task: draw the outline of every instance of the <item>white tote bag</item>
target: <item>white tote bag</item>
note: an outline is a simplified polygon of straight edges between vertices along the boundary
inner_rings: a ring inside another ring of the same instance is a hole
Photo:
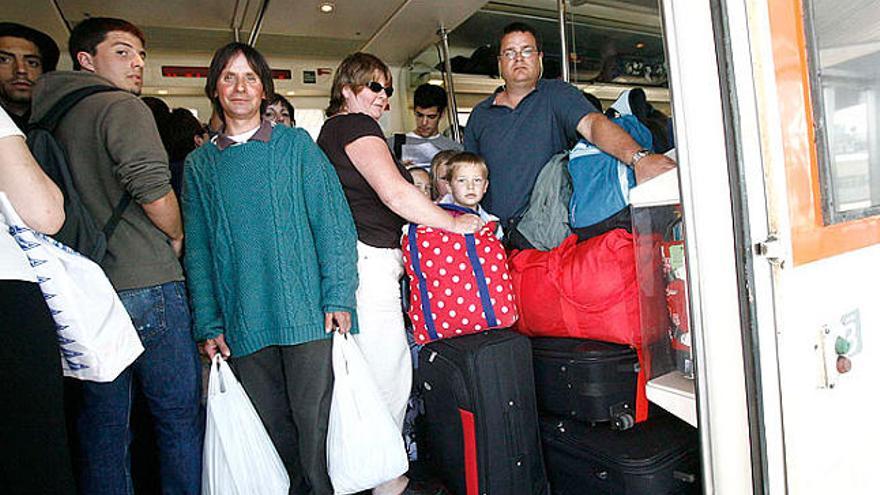
[[[332,361],[334,380],[327,439],[327,454],[328,472],[336,495],[348,494],[370,489],[404,474],[408,469],[408,460],[401,432],[396,425],[388,408],[381,399],[361,351],[352,338],[336,333],[333,338]]]
[[[249,398],[227,364],[217,353],[213,359],[209,379],[207,406],[207,418],[203,456],[202,495],[288,495],[289,478],[285,467]]]
[[[101,268],[91,260],[50,238],[27,227],[12,206],[5,194],[0,193],[0,209],[10,227],[9,231],[28,258],[55,323],[64,376],[99,382],[111,382],[143,352],[143,346],[127,312],[113,287]]]

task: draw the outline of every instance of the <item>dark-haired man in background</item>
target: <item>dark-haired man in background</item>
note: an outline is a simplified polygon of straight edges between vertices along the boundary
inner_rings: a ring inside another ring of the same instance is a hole
[[[46,34],[24,25],[3,21],[0,25],[0,104],[7,112],[17,126],[23,130],[28,122],[30,111],[33,87],[38,77],[44,74],[55,70],[59,57],[59,50],[55,42]]]
[[[596,110],[573,85],[557,80],[542,79],[543,62],[540,39],[533,27],[517,21],[505,27],[500,41],[498,61],[501,75],[506,83],[475,107],[469,118],[464,137],[465,149],[481,155],[489,165],[491,181],[488,192],[483,200],[483,206],[501,219],[507,231],[525,210],[537,177],[542,168],[553,155],[570,147],[580,135],[607,153],[634,167],[637,182],[642,182],[676,166],[669,158],[643,149],[624,131]]]
[[[388,138],[388,144],[392,149],[396,158],[406,163],[407,166],[417,166],[429,171],[432,157],[440,151],[449,150],[461,151],[464,147],[459,143],[439,133],[439,126],[447,107],[447,93],[442,87],[426,83],[417,87],[414,93],[414,114],[416,122],[416,127],[413,131],[406,134],[395,134]]]
[[[90,18],[75,26],[67,43],[75,70],[47,73],[35,85],[31,121],[39,120],[64,97],[80,89],[96,86],[115,88],[86,97],[63,116],[54,134],[67,153],[73,182],[90,214],[100,223],[106,222],[125,196],[131,199],[107,245],[107,254],[100,263],[133,320],[146,351],[115,380],[108,383],[82,382],[82,402],[76,421],[79,449],[76,461],[80,493],[91,495],[131,493],[129,450],[131,400],[134,383],[141,387],[153,419],[158,447],[162,493],[193,494],[200,493],[203,422],[200,412],[200,370],[196,347],[191,334],[191,320],[178,257],[182,247],[183,235],[179,205],[171,186],[167,157],[150,110],[139,98],[143,82],[145,52],[143,32],[127,21],[110,18]]]

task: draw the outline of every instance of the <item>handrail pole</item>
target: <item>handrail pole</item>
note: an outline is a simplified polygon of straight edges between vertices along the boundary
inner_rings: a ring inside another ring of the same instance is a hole
[[[570,82],[570,76],[569,57],[565,25],[565,20],[567,11],[566,0],[557,0],[559,30],[560,38],[561,64],[560,63],[562,79],[566,82]]]
[[[253,27],[250,32],[248,42],[247,44],[253,47],[256,43],[261,31],[262,26],[264,17],[268,7],[269,0],[263,0],[262,4],[255,19]]]
[[[460,125],[458,121],[458,110],[453,81],[451,62],[449,54],[448,31],[442,26],[437,33],[440,38],[439,42],[444,69],[444,84],[447,94],[447,116],[452,133],[453,139],[457,142],[462,142],[462,134]]]

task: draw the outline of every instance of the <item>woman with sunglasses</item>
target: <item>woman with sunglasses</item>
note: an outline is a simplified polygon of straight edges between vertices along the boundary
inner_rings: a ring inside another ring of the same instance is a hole
[[[401,229],[407,221],[459,233],[471,233],[483,226],[483,221],[473,214],[454,217],[434,204],[412,184],[412,178],[403,166],[394,160],[378,122],[393,93],[391,73],[387,65],[375,56],[365,53],[354,53],[343,60],[334,76],[327,116],[317,141],[335,167],[351,210],[358,234],[358,266],[357,315],[360,332],[355,338],[364,354],[376,384],[398,426],[402,427],[411,385],[411,359],[405,334],[398,281],[403,274],[402,254],[400,248]],[[379,495],[404,493],[409,480],[402,476],[377,486],[372,492]]]

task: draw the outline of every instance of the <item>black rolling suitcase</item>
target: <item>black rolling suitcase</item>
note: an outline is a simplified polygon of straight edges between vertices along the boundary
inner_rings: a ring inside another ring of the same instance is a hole
[[[546,495],[547,483],[542,456],[533,378],[531,350],[528,338],[507,330],[496,330],[483,333],[441,340],[428,344],[419,354],[418,380],[424,399],[424,417],[420,427],[424,433],[426,461],[454,495]]]
[[[663,411],[625,431],[616,431],[606,428],[594,427],[572,420],[547,416],[541,418],[542,439],[552,495],[644,495],[701,494],[698,437],[696,429]]]
[[[591,423],[610,421],[613,428],[623,430],[634,426],[636,397],[639,364],[636,351],[628,346],[591,340],[556,338],[531,338],[538,408],[543,413]]]

